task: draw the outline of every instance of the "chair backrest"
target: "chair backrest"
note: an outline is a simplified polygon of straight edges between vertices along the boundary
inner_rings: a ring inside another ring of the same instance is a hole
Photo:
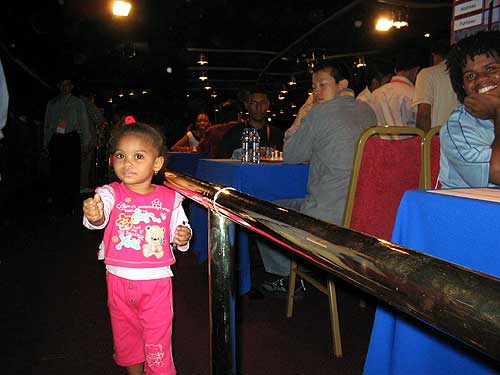
[[[385,127],[377,126],[365,130],[360,136],[355,156],[346,206],[344,214],[344,226],[386,240],[390,240],[397,210],[403,193],[407,190],[421,188],[423,184],[422,168],[423,160],[423,145],[424,133],[421,129],[409,127]],[[401,139],[392,139],[384,135],[402,135]]]
[[[440,141],[439,134],[441,126],[431,128],[425,135],[424,140],[423,150],[424,170],[424,188],[436,188],[441,186],[438,182],[438,178],[440,167]]]

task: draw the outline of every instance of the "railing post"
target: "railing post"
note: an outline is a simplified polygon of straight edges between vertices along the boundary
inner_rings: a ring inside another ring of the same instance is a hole
[[[236,327],[235,312],[234,260],[235,256],[234,246],[235,240],[235,224],[224,216],[209,208],[209,217],[208,228],[209,234],[208,249],[209,297],[211,340],[210,346],[211,358],[211,375],[236,375],[236,346],[235,331]]]

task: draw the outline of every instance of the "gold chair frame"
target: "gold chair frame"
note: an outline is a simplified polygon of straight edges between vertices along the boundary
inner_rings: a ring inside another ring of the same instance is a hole
[[[426,132],[423,143],[423,162],[424,184],[423,188],[430,189],[436,188],[435,187],[431,180],[432,176],[431,175],[431,143],[434,136],[439,135],[440,129],[441,131],[441,126],[433,127]]]
[[[423,149],[425,132],[419,128],[394,126],[375,126],[367,129],[360,135],[354,157],[353,165],[346,204],[343,219],[343,226],[350,229],[356,191],[364,148],[367,140],[371,137],[376,135],[403,136],[420,136],[422,140],[421,145],[421,168],[419,180],[419,186],[421,189],[424,185],[424,154]],[[300,270],[296,260],[292,259],[291,264],[287,304],[287,317],[291,318],[293,314],[295,283],[297,275],[328,296],[330,316],[333,350],[335,357],[339,358],[343,356],[336,291],[333,278],[328,278],[326,285],[323,284],[308,273]]]

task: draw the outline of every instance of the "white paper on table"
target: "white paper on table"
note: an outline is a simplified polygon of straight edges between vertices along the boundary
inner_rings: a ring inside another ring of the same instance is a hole
[[[428,192],[455,196],[464,197],[466,198],[483,200],[495,202],[500,202],[500,189],[486,188],[467,188],[465,189],[452,189],[432,190],[428,190]]]

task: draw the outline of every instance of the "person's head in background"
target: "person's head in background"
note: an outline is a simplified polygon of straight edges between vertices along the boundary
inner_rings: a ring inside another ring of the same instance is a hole
[[[330,62],[327,60],[319,61],[319,62],[313,67],[312,80],[312,87],[314,99],[314,103],[321,103],[333,99],[336,95],[338,91],[349,87],[349,76],[344,66]]]
[[[450,77],[453,88],[460,102],[463,103],[466,96],[473,93],[500,96],[500,31],[491,31],[487,32],[480,32],[459,41],[452,47],[448,55],[447,64]]]
[[[365,84],[368,88],[370,92],[372,92],[381,86],[389,82],[394,74],[389,68],[383,65],[379,65],[374,63],[368,65],[365,75]]]
[[[252,88],[245,90],[241,93],[242,99],[248,112],[248,123],[252,126],[258,129],[262,128],[267,124],[266,120],[267,116],[267,112],[269,108],[270,104],[267,94],[263,88],[257,87],[252,87]]]
[[[450,44],[449,39],[438,39],[432,43],[430,50],[431,53],[432,65],[436,65],[446,60],[446,59],[451,47]]]
[[[420,68],[419,56],[415,50],[408,50],[400,52],[396,57],[395,68],[395,75],[407,78],[411,83],[415,84],[416,77]]]
[[[234,99],[229,99],[219,105],[217,113],[218,117],[218,122],[223,123],[232,122],[241,120],[241,111],[237,101],[233,100]]]
[[[200,129],[205,130],[211,125],[209,117],[207,113],[202,112],[198,114],[196,118],[195,127],[199,128]]]
[[[65,96],[70,95],[74,86],[71,80],[69,79],[61,79],[58,83],[58,88],[61,94],[61,95]]]
[[[211,124],[208,114],[205,113],[205,112],[201,112],[196,116],[196,120],[194,124],[191,128],[190,130],[196,139],[199,140],[202,138],[208,128]]]

